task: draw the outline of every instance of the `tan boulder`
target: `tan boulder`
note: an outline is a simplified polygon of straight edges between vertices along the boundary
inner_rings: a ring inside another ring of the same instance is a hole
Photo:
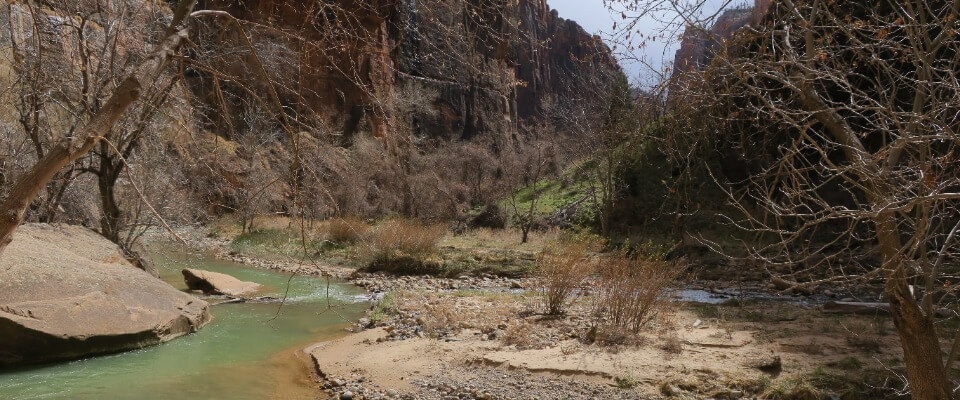
[[[117,246],[89,229],[68,225],[27,224],[18,228],[10,245],[0,258],[0,367],[80,358],[92,355],[130,350],[160,343],[198,330],[211,319],[206,302],[182,292],[130,264]]]
[[[195,290],[199,290],[207,294],[224,295],[235,297],[243,297],[260,289],[261,285],[251,282],[242,281],[230,275],[210,271],[195,269],[183,269],[182,273],[188,288]]]

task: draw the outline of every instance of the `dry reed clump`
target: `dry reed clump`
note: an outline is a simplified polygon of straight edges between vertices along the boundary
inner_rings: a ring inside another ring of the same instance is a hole
[[[669,302],[669,291],[682,273],[682,268],[675,263],[622,256],[611,256],[600,261],[598,269],[599,275],[593,297],[593,311],[598,323],[606,323],[629,330],[637,333],[651,321],[662,314]]]
[[[598,250],[601,246],[601,240],[591,237],[568,235],[563,235],[556,242],[545,247],[538,257],[538,268],[536,273],[545,311],[548,315],[559,315],[564,313],[568,299],[574,292],[595,270],[594,262],[590,259],[591,253]]]
[[[359,241],[366,236],[370,229],[370,225],[362,219],[354,217],[345,217],[329,220],[327,224],[327,239],[338,244],[351,244]]]
[[[439,242],[446,232],[446,228],[441,225],[427,225],[419,222],[401,219],[391,219],[374,228],[368,240],[361,245],[360,252],[361,257],[367,264],[367,271],[380,271],[401,274],[430,274],[442,272],[442,263],[427,259],[431,256],[437,254]]]

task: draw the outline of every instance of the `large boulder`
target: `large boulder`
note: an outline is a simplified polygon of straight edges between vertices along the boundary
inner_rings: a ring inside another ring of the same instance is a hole
[[[130,350],[160,343],[198,330],[211,319],[206,302],[180,291],[129,263],[119,247],[92,231],[83,227],[66,225],[26,224],[17,229],[10,244],[0,257],[0,367],[74,359],[92,355]]]
[[[194,269],[183,269],[182,272],[186,284],[190,289],[199,290],[207,294],[221,295],[225,295],[233,297],[243,297],[260,289],[261,285],[251,282],[242,281],[229,275],[204,270]]]

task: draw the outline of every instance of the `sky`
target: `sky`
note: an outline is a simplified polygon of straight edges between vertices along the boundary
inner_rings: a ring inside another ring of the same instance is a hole
[[[639,40],[635,37],[632,41],[635,46],[644,43],[643,47],[631,51],[622,45],[616,45],[612,39],[614,21],[621,25],[623,21],[618,12],[613,16],[602,0],[547,0],[549,6],[557,10],[560,17],[576,21],[589,33],[597,34],[607,42],[614,51],[621,65],[631,81],[642,86],[645,82],[650,80],[653,68],[659,71],[664,67],[672,64],[675,52],[679,45],[678,39],[682,31],[671,14],[662,12],[655,16],[648,16],[641,19],[637,30],[646,38],[653,38],[648,40]],[[724,5],[732,3],[741,4],[746,0],[705,0],[704,13],[712,13]]]

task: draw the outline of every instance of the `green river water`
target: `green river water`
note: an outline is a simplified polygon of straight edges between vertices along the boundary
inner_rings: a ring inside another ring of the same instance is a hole
[[[229,399],[236,400],[285,399],[313,399],[318,395],[311,383],[299,350],[312,342],[333,338],[343,334],[349,320],[356,320],[366,305],[360,290],[348,285],[331,284],[329,291],[333,309],[328,309],[326,281],[319,278],[295,277],[291,282],[287,301],[276,318],[279,303],[244,303],[216,305],[211,308],[213,321],[198,332],[160,345],[134,351],[12,372],[0,372],[0,399],[144,399]],[[230,274],[240,279],[267,285],[263,295],[283,297],[289,275],[245,266],[198,254],[189,254],[165,246],[155,257],[162,279],[181,289],[185,289],[180,270],[185,267],[198,268]]]

